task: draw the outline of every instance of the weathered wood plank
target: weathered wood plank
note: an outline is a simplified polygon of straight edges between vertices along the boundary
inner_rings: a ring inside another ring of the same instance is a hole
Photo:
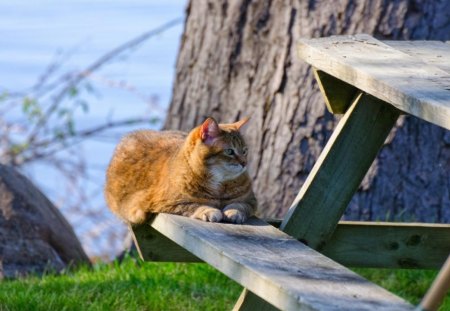
[[[416,57],[411,56],[367,35],[359,35],[355,36],[342,36],[314,39],[305,39],[301,41],[299,51],[300,57],[313,66],[382,100],[393,105],[402,111],[449,129],[450,129],[450,77],[449,73]]]
[[[450,44],[445,42],[437,41],[425,41],[420,40],[416,41],[384,41],[382,42],[396,49],[413,57],[421,59],[424,62],[439,68],[445,72],[450,73]]]
[[[176,215],[160,214],[151,223],[152,227],[214,267],[280,309],[285,310],[372,310],[376,309],[391,310],[413,310],[412,306],[393,294],[371,283],[344,267],[336,263],[261,220],[253,218],[243,225],[204,222]]]
[[[323,254],[346,266],[358,267],[403,268],[439,269],[450,253],[450,225],[410,223],[404,224],[399,223],[357,222],[340,222],[333,235],[322,251]]]
[[[345,266],[358,267],[387,268],[397,268],[438,269],[443,265],[450,251],[450,224],[412,223],[377,222],[347,221],[340,221],[332,236],[325,246],[321,253]],[[276,227],[281,225],[282,220],[269,220],[270,224]]]
[[[346,266],[359,267],[400,268],[436,269],[441,267],[450,252],[450,225],[446,224],[402,223],[378,222],[358,222],[340,221],[332,237],[321,252],[328,257]],[[142,225],[133,227],[135,241],[142,259],[147,261],[178,262],[203,262],[201,260],[148,225]],[[270,224],[276,227],[280,226],[282,220],[270,220]]]
[[[399,111],[393,107],[369,95],[360,94],[338,124],[284,219],[280,227],[284,231],[290,235],[303,241],[312,248],[321,250],[332,235],[335,228],[344,211],[384,142],[399,115]]]
[[[344,114],[353,101],[356,96],[359,92],[357,88],[334,77],[322,71],[314,69],[314,74],[318,83],[320,89],[325,99],[326,106],[329,112],[336,114]]]

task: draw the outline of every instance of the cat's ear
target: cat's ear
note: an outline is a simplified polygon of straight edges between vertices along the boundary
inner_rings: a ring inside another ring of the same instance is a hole
[[[239,131],[243,125],[245,125],[250,119],[250,117],[247,117],[243,118],[243,119],[232,124],[233,126],[236,130],[237,131]]]
[[[200,136],[202,140],[205,144],[211,145],[216,138],[220,135],[220,129],[218,124],[213,118],[209,118],[204,121],[200,128]]]

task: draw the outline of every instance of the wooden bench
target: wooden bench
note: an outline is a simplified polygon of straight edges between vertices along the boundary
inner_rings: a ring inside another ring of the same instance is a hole
[[[142,259],[156,261],[206,262],[247,288],[235,306],[235,310],[271,310],[275,307],[284,310],[412,310],[413,306],[374,284],[370,283],[336,262],[350,266],[436,268],[441,266],[450,252],[450,225],[349,222],[339,222],[343,213],[400,114],[408,113],[450,130],[450,45],[440,42],[390,42],[386,44],[366,35],[303,40],[300,44],[300,56],[312,65],[328,108],[332,113],[344,114],[284,219],[279,224],[279,230],[256,217],[243,225],[207,223],[174,215],[159,214],[147,225],[132,228]],[[443,271],[438,279],[439,299],[445,294],[448,272]]]
[[[204,222],[175,215],[159,214],[150,224],[134,228],[135,240],[143,260],[170,261],[198,261],[203,260],[276,307],[283,310],[299,310],[303,308],[307,310],[413,310],[412,306],[394,295],[374,284],[369,282],[346,268],[299,242],[281,231],[261,220],[253,218],[243,225]]]

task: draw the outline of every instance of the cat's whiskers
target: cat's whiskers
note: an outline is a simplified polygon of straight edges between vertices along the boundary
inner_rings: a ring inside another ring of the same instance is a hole
[[[216,187],[219,188],[222,183],[232,180],[238,177],[246,171],[246,167],[244,167],[238,164],[234,165],[235,167],[239,166],[239,167],[238,171],[232,171],[226,168],[227,167],[217,166],[213,166],[210,170],[211,177],[210,179],[210,183]]]

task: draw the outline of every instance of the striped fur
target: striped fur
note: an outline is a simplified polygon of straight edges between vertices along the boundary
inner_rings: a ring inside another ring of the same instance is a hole
[[[143,223],[153,213],[171,213],[213,222],[223,221],[241,223],[254,213],[256,208],[256,200],[252,190],[251,181],[247,172],[247,147],[239,130],[248,118],[232,124],[219,124],[210,117],[201,125],[195,128],[189,133],[170,131],[161,132],[146,130],[134,132],[125,136],[117,146],[107,171],[105,191],[105,196],[110,209],[128,223]]]

